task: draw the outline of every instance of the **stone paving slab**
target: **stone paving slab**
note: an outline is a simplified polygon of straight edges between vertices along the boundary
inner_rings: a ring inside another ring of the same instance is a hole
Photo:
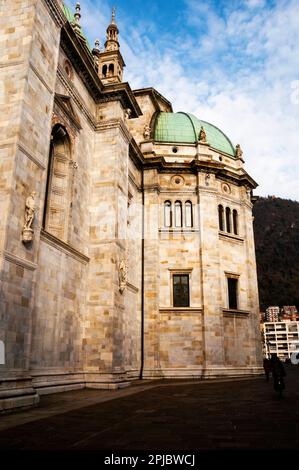
[[[249,380],[186,382],[153,382],[114,392],[87,390],[68,392],[42,398],[40,407],[34,410],[1,417],[0,450],[37,450],[124,451],[130,450],[141,451],[167,451],[221,450],[230,449],[261,450],[299,450],[298,410],[299,400],[299,367],[289,366],[287,370],[286,390],[283,398],[279,399],[273,389],[271,380],[268,384],[263,376]],[[29,421],[24,422],[26,413]]]

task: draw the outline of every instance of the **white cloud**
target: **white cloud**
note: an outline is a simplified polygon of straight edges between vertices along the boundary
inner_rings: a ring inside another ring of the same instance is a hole
[[[219,127],[236,143],[240,143],[244,151],[247,172],[260,184],[257,193],[263,195],[271,194],[299,200],[299,186],[297,182],[299,174],[297,151],[299,147],[299,104],[294,97],[297,91],[294,85],[299,78],[299,6],[297,1],[281,1],[271,8],[263,1],[249,0],[232,8],[221,17],[216,11],[202,2],[187,0],[186,18],[189,22],[184,37],[174,32],[172,41],[160,30],[158,35],[154,34],[155,28],[133,21],[129,16],[117,19],[121,34],[121,50],[127,65],[125,77],[133,87],[154,86],[173,103],[175,111],[184,110],[213,123]],[[81,1],[82,19],[95,37],[101,29],[103,35],[110,18],[110,10],[105,2],[101,1],[101,8],[96,10],[92,1]]]
[[[245,3],[246,6],[250,8],[260,8],[264,6],[265,4],[265,0],[247,0]]]

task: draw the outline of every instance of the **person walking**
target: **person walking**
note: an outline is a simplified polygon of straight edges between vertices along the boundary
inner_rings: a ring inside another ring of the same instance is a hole
[[[285,368],[284,368],[283,364],[279,358],[278,357],[276,353],[271,354],[271,360],[270,360],[272,368],[273,384],[274,390],[278,392],[279,396],[279,398],[282,398],[282,393],[285,387],[284,377],[286,376]]]
[[[270,373],[272,370],[272,365],[270,359],[269,359],[265,357],[263,360],[263,366],[267,382],[268,380],[269,382]]]

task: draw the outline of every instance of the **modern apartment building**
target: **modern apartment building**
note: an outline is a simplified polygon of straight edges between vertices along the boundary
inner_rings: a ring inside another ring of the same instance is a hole
[[[265,322],[262,329],[263,339],[264,355],[269,356],[273,353],[277,353],[278,357],[283,360],[290,358],[292,353],[299,350],[299,321],[284,321],[280,322]]]

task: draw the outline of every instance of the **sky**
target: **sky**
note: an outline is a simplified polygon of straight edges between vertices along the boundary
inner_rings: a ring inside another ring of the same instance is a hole
[[[210,122],[220,128],[235,144],[239,143],[244,153],[245,169],[259,185],[254,194],[261,196],[273,195],[299,201],[299,0],[190,0],[81,0],[81,24],[91,45],[97,37],[104,47],[106,29],[111,19],[111,8],[116,6],[116,20],[120,33],[120,48],[126,64],[124,80],[129,82],[132,89],[153,86],[172,103],[175,112],[182,111],[192,113],[201,119]],[[68,0],[65,2],[74,9],[75,2]]]

